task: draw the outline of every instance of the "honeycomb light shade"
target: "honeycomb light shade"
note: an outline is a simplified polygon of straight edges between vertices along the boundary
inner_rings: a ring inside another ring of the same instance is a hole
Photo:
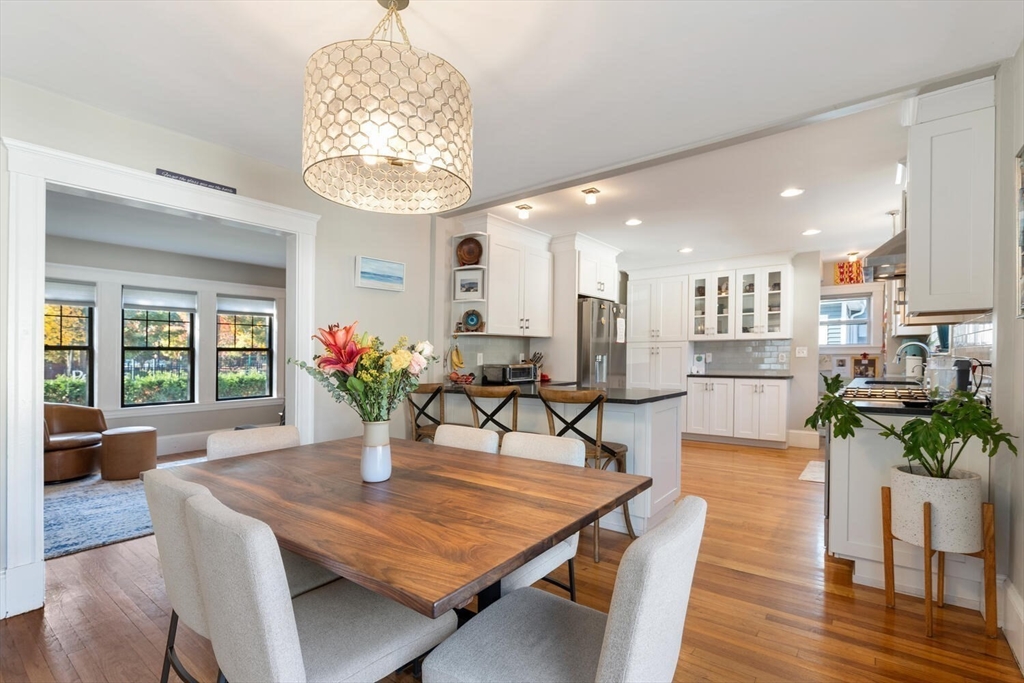
[[[469,201],[472,189],[472,110],[469,85],[463,76],[446,60],[403,43],[363,38],[335,43],[316,51],[308,61],[305,78],[303,141],[303,180],[310,189],[329,200],[358,209],[391,214],[429,214],[452,210]]]

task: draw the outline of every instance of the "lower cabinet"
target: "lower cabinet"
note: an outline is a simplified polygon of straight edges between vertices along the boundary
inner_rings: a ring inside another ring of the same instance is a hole
[[[786,380],[743,378],[690,377],[688,381],[687,412],[687,429],[688,433],[768,441],[787,441],[787,429],[788,384]]]
[[[627,343],[627,386],[631,388],[662,389],[685,389],[687,385],[686,375],[688,370],[689,358],[688,342],[652,342],[650,343]]]

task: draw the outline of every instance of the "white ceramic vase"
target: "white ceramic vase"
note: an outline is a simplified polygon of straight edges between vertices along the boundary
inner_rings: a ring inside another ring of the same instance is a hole
[[[984,546],[982,519],[982,479],[977,473],[954,469],[949,478],[929,477],[923,467],[902,465],[891,468],[892,532],[895,537],[919,547],[924,547],[924,528],[923,503],[930,502],[932,519],[931,544],[933,550],[966,554],[981,551]]]
[[[363,481],[372,483],[385,481],[390,478],[392,471],[391,454],[389,434],[389,421],[375,422],[367,422],[363,421],[364,428],[361,461],[361,474]]]

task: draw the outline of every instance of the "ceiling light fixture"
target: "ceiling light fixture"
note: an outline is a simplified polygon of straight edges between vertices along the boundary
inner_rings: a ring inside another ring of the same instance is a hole
[[[597,195],[601,192],[597,189],[592,187],[582,190],[582,192],[585,196],[585,204],[590,205],[595,205],[597,202]]]
[[[821,230],[817,229],[808,229],[804,231],[803,230],[802,235],[807,236],[811,236],[816,235],[821,233]]]
[[[469,85],[460,72],[442,58],[411,46],[399,13],[410,0],[377,0],[388,11],[367,39],[340,41],[315,51],[306,64],[302,156],[303,180],[310,189],[329,200],[358,209],[393,214],[429,214],[452,210],[468,202],[472,191],[472,108]],[[396,26],[401,40],[395,41]]]
[[[693,248],[689,247],[685,247],[680,249],[679,248],[679,253],[687,254],[693,252]]]
[[[529,212],[533,207],[527,204],[522,204],[515,207],[518,211],[518,218],[524,220],[529,219]]]
[[[642,222],[640,219],[632,218],[625,221],[625,225],[632,227],[638,226],[642,224]]]
[[[847,257],[849,262],[855,262],[858,260],[857,257],[858,256],[860,252],[858,251],[851,251],[853,252],[848,252]]]
[[[798,188],[788,188],[780,193],[780,196],[787,198],[795,197],[800,195],[804,193],[804,189]]]

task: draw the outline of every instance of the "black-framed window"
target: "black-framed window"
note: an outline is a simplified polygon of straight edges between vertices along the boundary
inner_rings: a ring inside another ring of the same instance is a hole
[[[122,407],[194,402],[194,313],[168,310],[135,309],[126,307],[122,309]]]
[[[273,315],[218,313],[217,358],[217,401],[269,397],[273,390],[273,351],[272,347]]]
[[[48,402],[90,406],[94,405],[93,380],[93,342],[92,307],[46,303],[44,314],[44,400]]]

